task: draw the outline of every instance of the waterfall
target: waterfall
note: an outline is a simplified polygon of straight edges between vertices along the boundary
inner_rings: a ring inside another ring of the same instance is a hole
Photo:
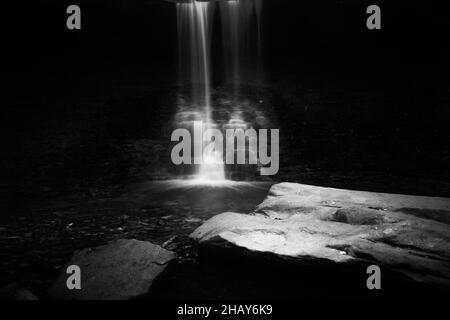
[[[176,5],[177,11],[177,24],[179,52],[180,87],[188,87],[190,91],[190,104],[183,100],[178,113],[183,114],[182,118],[188,122],[195,111],[195,120],[202,120],[204,130],[222,128],[213,120],[211,89],[211,52],[212,22],[216,5],[215,1],[180,0]],[[222,26],[223,51],[225,75],[226,81],[231,84],[232,90],[231,99],[234,103],[230,112],[231,116],[227,127],[241,127],[247,125],[235,109],[243,110],[239,105],[239,91],[243,81],[254,80],[255,74],[259,84],[261,65],[261,16],[263,0],[231,0],[217,2],[219,7]],[[197,178],[203,180],[225,180],[225,171],[222,150],[214,150],[215,144],[208,135],[202,135],[203,145],[202,164],[200,164],[196,173]]]
[[[238,88],[240,75],[239,69],[240,61],[240,33],[239,35],[240,27],[239,21],[240,23],[239,15],[240,3],[237,1],[229,1],[220,3],[220,8],[222,24],[222,31],[225,65],[228,67],[226,71],[226,76],[233,85]]]
[[[232,83],[235,97],[236,98],[240,86],[244,80],[253,80],[251,76],[255,74],[259,81],[262,61],[261,26],[261,21],[263,0],[231,0],[229,1],[223,1],[219,2],[222,24],[223,54],[225,59],[226,71],[225,71],[228,82]],[[256,37],[257,41],[253,41]]]
[[[179,50],[179,66],[182,73],[182,77],[187,75],[190,77],[190,81],[193,103],[199,106],[204,105],[206,114],[205,117],[208,119],[210,115],[211,99],[210,53],[210,39],[211,19],[212,13],[207,2],[197,2],[192,0],[191,2],[183,3],[177,3],[178,36]]]
[[[214,12],[214,4],[207,2],[200,2],[192,0],[190,2],[182,3],[177,3],[177,7],[179,54],[179,64],[183,74],[186,73],[190,76],[191,94],[193,103],[198,108],[202,109],[202,121],[205,130],[216,126],[211,115],[211,82],[210,61],[212,16]],[[203,136],[203,158],[197,173],[197,178],[203,180],[225,180],[225,175],[222,151],[211,148],[212,142],[210,139]]]
[[[263,0],[254,0],[255,2],[255,7],[257,23],[257,73],[259,78],[261,79],[262,75],[262,26],[261,28],[262,22],[262,14]]]

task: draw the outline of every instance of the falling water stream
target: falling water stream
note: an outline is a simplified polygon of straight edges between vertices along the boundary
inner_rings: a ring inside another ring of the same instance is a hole
[[[201,119],[204,130],[215,127],[215,124],[211,116],[211,85],[210,62],[211,36],[211,21],[213,12],[213,8],[209,2],[204,2],[193,1],[186,3],[177,3],[178,32],[180,49],[180,55],[188,54],[188,72],[191,78],[191,91],[194,104],[202,109],[202,115]],[[225,175],[222,152],[209,147],[211,141],[203,137],[203,159],[195,179],[204,180],[225,180]],[[180,56],[180,65],[183,65],[183,56]]]
[[[214,13],[216,6],[215,2],[189,0],[176,3],[177,13],[179,56],[180,82],[187,80],[190,91],[190,103],[195,111],[184,113],[195,117],[195,121],[202,120],[203,130],[215,128],[222,129],[214,120],[212,115],[211,80],[211,42]],[[256,16],[258,35],[258,53],[260,48],[260,22],[262,0],[232,0],[230,1],[221,1],[219,7],[221,13],[223,48],[227,78],[232,85],[234,98],[237,97],[242,72],[241,61],[247,49],[250,21]],[[225,180],[225,166],[223,160],[223,150],[217,150],[213,148],[214,144],[207,135],[202,136],[203,144],[203,161],[199,166],[195,176],[197,180],[221,181]],[[256,58],[260,58],[259,52]]]

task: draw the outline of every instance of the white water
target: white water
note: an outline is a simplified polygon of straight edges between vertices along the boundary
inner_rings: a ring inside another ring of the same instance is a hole
[[[212,24],[216,2],[201,2],[190,0],[190,2],[182,3],[177,3],[180,84],[187,78],[190,86],[191,103],[194,107],[194,112],[200,113],[203,122],[204,130],[211,128],[218,128],[212,117],[211,86],[211,65],[210,60]],[[261,67],[261,16],[263,0],[231,0],[219,2],[220,14],[222,26],[223,54],[225,61],[226,76],[232,85],[233,91],[232,100],[236,102],[238,98],[240,86],[245,73],[247,78],[256,72],[258,78]],[[219,181],[225,179],[225,173],[222,150],[213,150],[211,141],[203,136],[203,163],[200,165],[195,179],[202,181]],[[244,67],[253,63],[256,67],[254,71]],[[256,36],[255,38],[253,23],[256,19]],[[257,52],[251,50],[256,48]]]
[[[228,80],[233,86],[235,98],[237,97],[239,88],[244,80],[252,80],[256,74],[258,81],[261,77],[262,61],[261,25],[263,0],[233,0],[219,2],[219,6],[221,15],[223,44],[223,54],[225,58],[226,72]]]
[[[187,71],[191,78],[191,92],[193,101],[202,112],[202,119],[205,130],[216,126],[211,116],[211,74],[210,70],[211,22],[214,8],[209,2],[202,2],[192,1],[188,3],[177,3],[178,30],[180,50],[180,62],[181,68],[183,63],[184,55],[188,55],[189,59],[185,62],[189,64]],[[196,178],[200,180],[225,180],[225,174],[222,151],[210,147],[211,141],[204,138],[203,145],[203,161],[199,168]]]

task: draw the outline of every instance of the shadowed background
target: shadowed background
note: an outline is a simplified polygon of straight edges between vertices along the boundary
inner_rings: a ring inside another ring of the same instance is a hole
[[[281,139],[280,173],[272,180],[291,181],[329,186],[378,191],[446,196],[450,194],[448,133],[449,109],[448,20],[441,6],[407,1],[304,1],[266,0],[263,9],[262,39],[264,74],[260,88],[243,82],[245,98],[263,101],[280,127]],[[6,4],[1,11],[1,32],[2,50],[6,55],[2,62],[1,109],[2,146],[4,151],[1,159],[3,200],[9,211],[18,210],[32,200],[64,196],[94,197],[99,194],[119,194],[124,186],[134,182],[167,178],[174,173],[170,160],[169,140],[170,126],[176,108],[177,76],[176,12],[173,4],[162,1],[76,1],[82,11],[82,31],[69,31],[66,27],[66,8],[73,2],[49,0]],[[227,94],[221,88],[223,73],[220,26],[215,23],[213,37],[213,88],[217,96]],[[378,4],[382,10],[382,30],[370,31],[366,28],[366,9],[369,4]]]

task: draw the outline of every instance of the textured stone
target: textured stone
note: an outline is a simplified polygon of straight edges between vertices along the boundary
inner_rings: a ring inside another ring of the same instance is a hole
[[[96,300],[120,300],[134,298],[147,293],[154,280],[165,268],[170,261],[176,258],[176,254],[150,242],[121,239],[100,247],[84,249],[75,253],[67,265],[78,265],[81,270],[81,290],[67,290],[66,281],[69,276],[64,268],[56,282],[50,290],[51,296],[57,299]]]
[[[417,280],[435,284],[446,285],[450,284],[450,226],[438,218],[450,214],[450,199],[365,192],[326,188],[289,183],[281,183],[272,187],[267,198],[250,214],[244,214],[228,212],[214,217],[206,222],[190,235],[203,244],[218,245],[232,245],[259,252],[268,252],[297,259],[325,259],[340,263],[349,263],[359,260],[364,260],[395,269]]]
[[[12,299],[15,300],[28,300],[30,301],[39,300],[31,291],[24,289],[20,289],[13,295]]]

